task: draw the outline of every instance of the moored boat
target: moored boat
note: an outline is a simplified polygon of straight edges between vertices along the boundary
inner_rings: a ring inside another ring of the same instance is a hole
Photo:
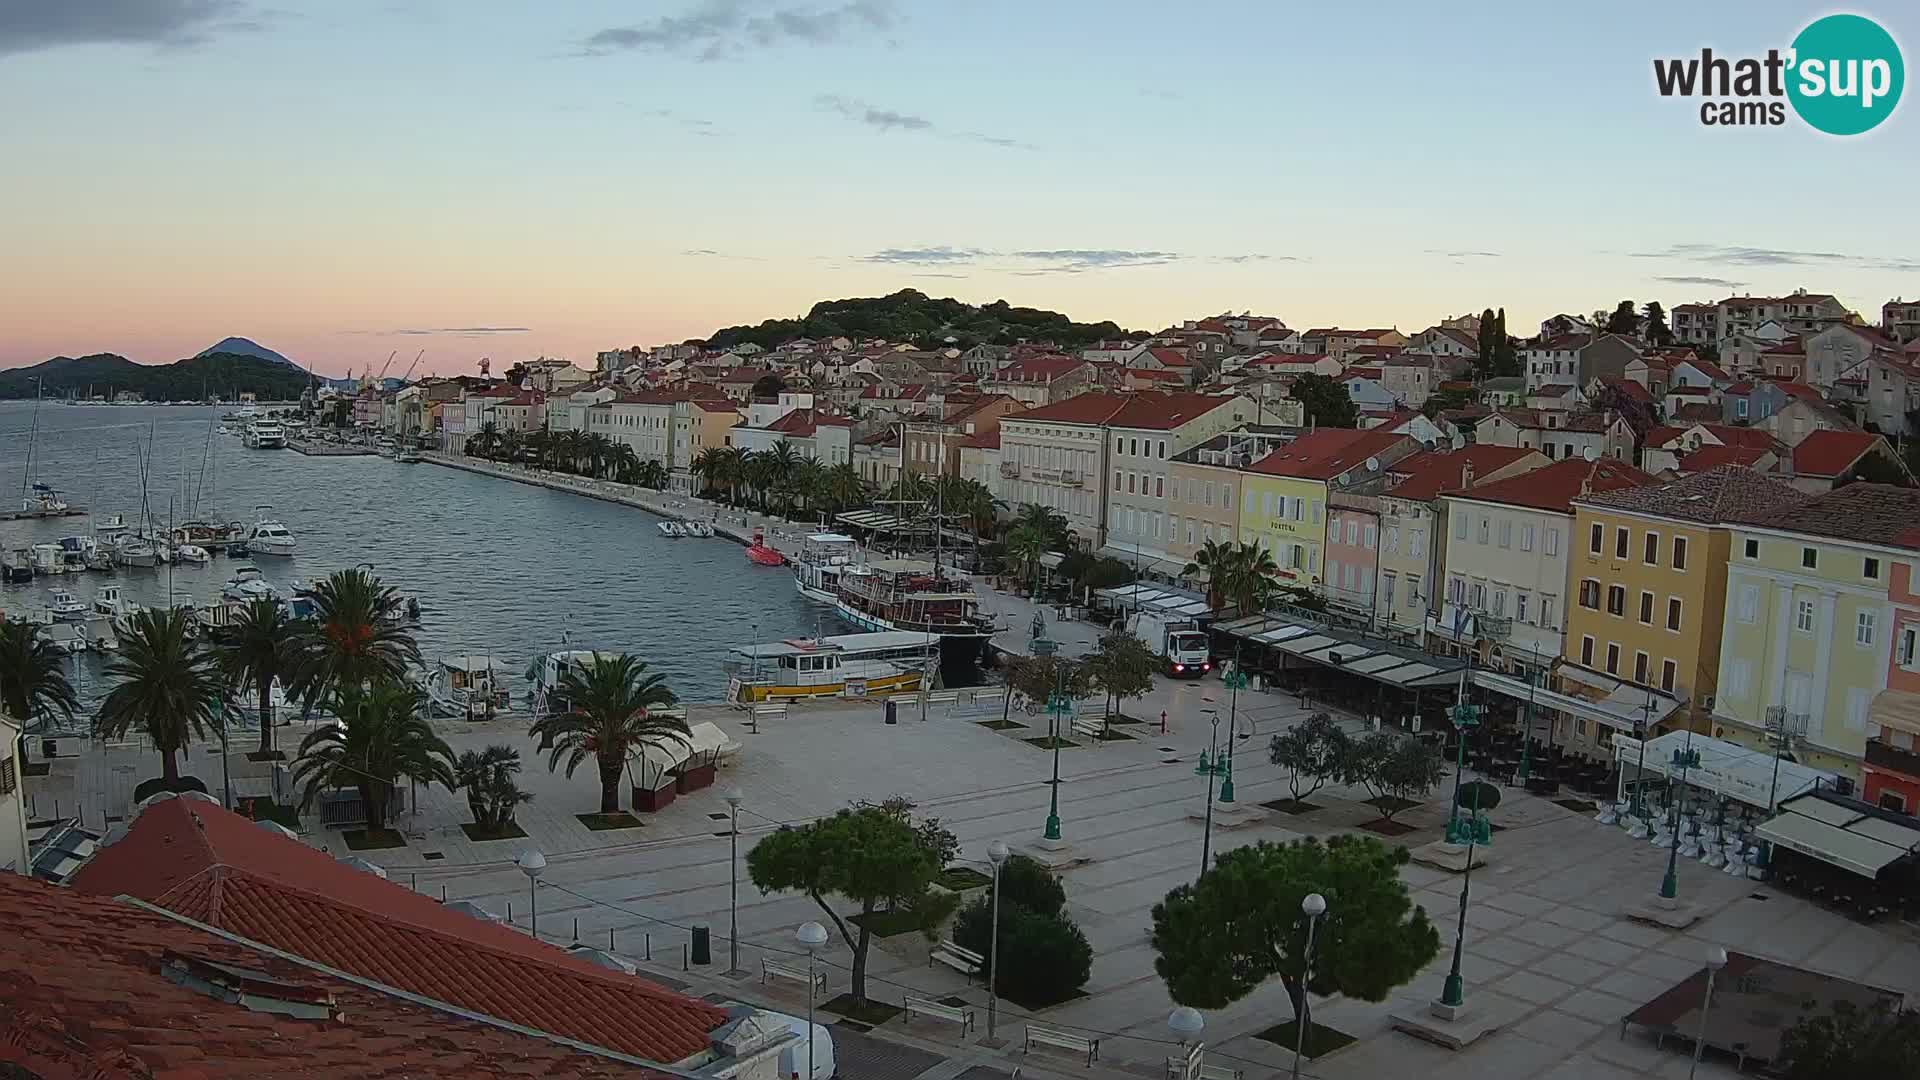
[[[255,554],[290,556],[294,554],[296,543],[294,536],[286,526],[266,513],[272,508],[264,505],[256,509],[261,514],[246,538],[248,548]]]
[[[206,549],[194,544],[180,544],[173,549],[173,556],[175,560],[183,564],[204,565],[211,561],[211,553]]]
[[[662,535],[671,538],[678,538],[686,535],[680,522],[672,520],[658,522],[657,527]]]
[[[23,547],[7,549],[4,553],[0,553],[0,575],[7,584],[20,584],[32,581],[34,570],[30,549]]]
[[[442,658],[427,677],[425,687],[431,709],[437,714],[459,717],[474,721],[487,720],[510,708],[511,698],[506,666],[491,656],[464,655]]]
[[[723,665],[730,675],[727,700],[738,703],[789,701],[817,697],[862,697],[919,690],[938,654],[938,638],[928,634],[905,632],[884,632],[797,639],[734,647]]]
[[[230,600],[249,601],[256,599],[274,599],[278,595],[257,566],[241,566],[236,569],[235,575],[222,586],[222,595]]]
[[[63,589],[56,589],[51,592],[49,600],[49,610],[56,621],[75,621],[86,618],[90,609],[70,591]]]
[[[768,566],[782,566],[785,562],[785,557],[778,550],[767,545],[762,530],[755,529],[751,543],[746,550],[746,555],[749,560],[757,565]]]
[[[796,591],[809,599],[828,604],[835,604],[838,600],[838,579],[844,568],[852,563],[859,548],[857,539],[843,534],[823,532],[808,536],[801,551],[792,561]]]
[[[835,609],[842,619],[863,630],[876,632],[901,630],[934,635],[940,640],[943,667],[953,683],[960,683],[978,662],[982,645],[997,630],[991,619],[981,613],[971,582],[946,568],[921,559],[875,559],[847,565],[839,575]]]

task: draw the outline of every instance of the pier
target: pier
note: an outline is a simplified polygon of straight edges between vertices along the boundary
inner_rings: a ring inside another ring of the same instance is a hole
[[[13,521],[66,518],[87,515],[88,509],[83,506],[75,507],[71,506],[58,510],[47,510],[43,509],[0,511],[0,521]]]

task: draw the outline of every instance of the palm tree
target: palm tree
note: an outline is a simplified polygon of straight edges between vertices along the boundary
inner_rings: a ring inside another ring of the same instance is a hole
[[[1069,545],[1070,528],[1067,519],[1058,510],[1033,503],[1022,504],[1009,528],[1025,526],[1036,530],[1050,549],[1063,549]]]
[[[533,800],[533,794],[520,790],[513,778],[522,769],[519,750],[506,745],[494,744],[481,751],[466,750],[454,761],[453,774],[456,788],[465,792],[477,829],[484,833],[499,833],[512,824],[515,808]]]
[[[817,498],[830,513],[839,513],[865,506],[869,499],[866,485],[852,463],[841,463],[828,469],[823,476]]]
[[[1182,577],[1206,576],[1208,606],[1217,612],[1228,602],[1227,588],[1235,573],[1235,561],[1240,555],[1242,549],[1231,542],[1207,540],[1181,572]]]
[[[271,689],[276,680],[284,682],[292,677],[296,658],[296,626],[283,607],[269,599],[257,598],[239,612],[231,624],[214,632],[211,651],[222,674],[233,684],[246,687],[257,694],[260,728],[259,756],[263,759],[273,751],[273,723]]]
[[[689,465],[690,472],[701,481],[701,491],[719,487],[719,474],[722,468],[722,451],[717,448],[704,448],[695,455]]]
[[[1041,566],[1041,559],[1049,549],[1045,536],[1032,525],[1019,525],[1009,532],[1006,541],[1007,556],[1014,564],[1022,579],[1027,581],[1034,592],[1038,590],[1038,572]]]
[[[118,739],[135,730],[147,736],[161,754],[167,790],[179,790],[180,777],[176,755],[193,739],[219,728],[222,690],[226,687],[212,653],[201,647],[193,633],[192,615],[185,609],[146,609],[127,618],[118,631],[120,650],[105,672],[116,683],[102,701],[94,722],[95,738]]]
[[[454,790],[453,753],[423,717],[425,696],[420,688],[385,678],[368,685],[344,682],[334,692],[331,708],[338,720],[316,729],[302,741],[291,774],[292,783],[301,788],[300,809],[305,813],[325,788],[353,788],[359,791],[369,833],[385,830],[388,820],[391,795],[403,778]]]
[[[568,430],[561,433],[557,438],[553,449],[555,468],[570,473],[577,473],[584,443],[585,433],[580,431]]]
[[[63,655],[34,623],[0,616],[0,707],[21,724],[19,756],[23,764],[28,760],[26,734],[42,727],[47,715],[58,712],[70,720],[78,708],[77,696],[62,667]]]
[[[601,786],[600,814],[620,813],[619,783],[628,758],[636,751],[673,741],[686,742],[688,728],[682,719],[653,715],[651,710],[674,704],[676,699],[660,674],[646,675],[647,663],[627,654],[613,656],[596,654],[591,664],[569,668],[560,681],[556,696],[573,704],[570,711],[545,715],[534,722],[529,733],[552,745],[548,764],[551,772],[565,758],[565,775],[571,778],[578,766],[590,757],[595,761]]]
[[[796,449],[784,439],[765,452],[772,472],[772,479],[776,485],[789,479],[797,465],[802,459]]]
[[[1227,585],[1227,594],[1243,616],[1263,611],[1277,589],[1276,577],[1279,570],[1270,550],[1263,546],[1251,543],[1238,545],[1243,551],[1235,561],[1234,572]]]
[[[664,465],[655,459],[642,462],[636,460],[629,466],[622,466],[623,470],[627,470],[632,480],[640,485],[657,491],[666,488],[668,481],[668,474]]]
[[[335,572],[313,590],[314,615],[300,626],[294,642],[293,688],[308,709],[322,697],[346,687],[362,687],[376,680],[400,678],[410,665],[421,663],[420,650],[404,621],[403,603],[398,593],[366,570],[358,568]]]
[[[553,445],[552,436],[544,430],[535,430],[526,435],[524,441],[525,449],[531,456],[535,465],[543,468],[549,465]]]
[[[759,506],[763,514],[767,509],[767,494],[779,479],[779,468],[774,457],[769,450],[747,454],[742,467],[743,477],[750,489],[758,493]]]
[[[582,450],[584,461],[583,471],[590,475],[599,476],[603,473],[607,464],[617,454],[617,447],[623,446],[607,435],[596,433],[589,433],[583,437]]]
[[[802,458],[795,463],[788,477],[788,489],[797,500],[802,510],[810,510],[817,501],[827,471],[816,458]]]

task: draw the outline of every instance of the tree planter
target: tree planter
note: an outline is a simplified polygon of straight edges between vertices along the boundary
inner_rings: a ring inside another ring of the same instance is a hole
[[[716,775],[716,769],[713,763],[674,770],[675,780],[674,789],[682,794],[687,794],[712,785]]]
[[[657,789],[644,789],[636,787],[632,790],[633,805],[637,811],[648,812],[658,812],[673,802],[676,796],[675,786],[667,786]]]

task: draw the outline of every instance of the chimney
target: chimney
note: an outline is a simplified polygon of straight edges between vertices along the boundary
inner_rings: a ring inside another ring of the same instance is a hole
[[[1461,474],[1461,488],[1468,488],[1472,486],[1475,474],[1474,468],[1470,459],[1463,460]]]

